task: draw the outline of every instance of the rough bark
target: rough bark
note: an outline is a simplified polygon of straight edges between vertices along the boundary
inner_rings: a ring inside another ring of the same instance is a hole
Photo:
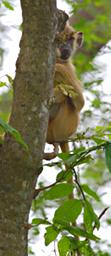
[[[56,0],[38,0],[34,1],[28,0],[21,0],[21,3],[23,15],[23,33],[20,45],[21,50],[16,65],[16,76],[14,82],[14,94],[11,117],[10,118],[10,125],[17,129],[21,134],[29,147],[29,152],[27,152],[14,140],[8,135],[6,135],[4,144],[0,150],[0,255],[5,256],[27,256],[27,234],[28,232],[24,224],[28,223],[28,217],[30,209],[37,177],[42,169],[42,158],[46,134],[48,119],[48,102],[50,95],[52,92],[53,76],[53,72],[55,57],[54,50],[55,46],[54,42],[57,26],[57,17]]]

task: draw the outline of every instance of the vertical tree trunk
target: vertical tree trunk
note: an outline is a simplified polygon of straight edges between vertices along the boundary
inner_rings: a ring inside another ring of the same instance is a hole
[[[21,3],[23,15],[23,33],[20,45],[20,54],[16,66],[16,75],[14,83],[14,94],[11,117],[10,118],[10,125],[17,129],[22,135],[29,147],[29,152],[26,151],[8,135],[6,136],[4,144],[0,150],[0,228],[0,256],[27,256],[27,230],[24,225],[24,224],[28,222],[28,217],[33,195],[35,185],[37,177],[41,171],[43,150],[45,141],[48,118],[48,105],[47,103],[52,89],[52,85],[54,61],[54,41],[57,24],[57,19],[56,0],[34,0],[36,1],[28,0],[21,0]]]

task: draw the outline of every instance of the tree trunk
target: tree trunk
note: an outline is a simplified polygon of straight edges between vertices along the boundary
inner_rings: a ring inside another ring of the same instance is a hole
[[[54,41],[57,25],[57,19],[56,0],[37,0],[33,1],[29,0],[21,0],[22,11],[23,15],[23,33],[20,45],[20,54],[16,66],[16,76],[14,82],[14,94],[12,107],[12,111],[9,124],[18,130],[21,134],[29,147],[29,152],[27,152],[13,139],[8,135],[6,135],[4,143],[0,150],[0,256],[27,256],[27,234],[28,232],[24,225],[28,222],[28,217],[30,209],[37,177],[42,169],[42,157],[43,153],[47,127],[48,117],[48,102],[52,89],[53,70],[55,57],[54,52],[55,45]]]

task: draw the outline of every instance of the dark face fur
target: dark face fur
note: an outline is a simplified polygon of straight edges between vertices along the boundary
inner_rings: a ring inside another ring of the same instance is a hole
[[[60,57],[61,59],[65,60],[69,59],[73,52],[73,47],[74,39],[72,38],[68,38],[65,42],[59,45]]]
[[[83,37],[83,33],[81,32],[77,32],[72,29],[73,28],[68,25],[67,24],[63,32],[62,31],[58,37],[57,54],[56,53],[57,57],[57,58],[62,59],[60,60],[66,61],[70,58],[77,48],[81,46],[82,45]]]

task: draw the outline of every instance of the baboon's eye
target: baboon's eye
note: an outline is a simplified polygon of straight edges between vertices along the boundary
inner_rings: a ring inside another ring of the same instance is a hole
[[[69,43],[72,44],[73,44],[74,41],[74,37],[69,37],[68,40]]]
[[[75,38],[71,36],[69,39],[70,40],[74,40]]]

